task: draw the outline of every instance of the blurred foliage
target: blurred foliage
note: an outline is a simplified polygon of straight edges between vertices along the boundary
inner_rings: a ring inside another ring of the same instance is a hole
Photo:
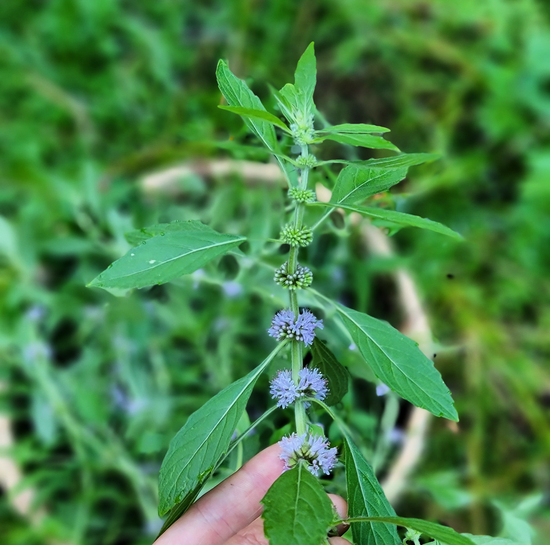
[[[407,230],[394,235],[399,258],[367,258],[355,231],[348,239],[336,228],[327,229],[309,250],[309,261],[322,288],[359,309],[400,324],[390,272],[406,263],[420,286],[438,343],[436,363],[453,392],[461,418],[458,429],[434,420],[423,460],[397,509],[402,516],[432,517],[463,531],[521,536],[524,543],[532,543],[523,521],[529,519],[543,536],[549,534],[550,380],[548,371],[550,312],[550,35],[548,3],[531,0],[390,0],[291,1],[127,2],[120,0],[31,0],[0,3],[0,336],[2,411],[11,417],[17,442],[10,454],[24,471],[21,487],[32,486],[36,493],[31,511],[47,515],[34,527],[16,513],[7,496],[0,497],[3,543],[150,543],[159,523],[156,514],[156,475],[169,441],[191,412],[236,377],[242,376],[265,356],[273,342],[264,334],[272,312],[285,304],[271,285],[272,265],[283,260],[274,249],[262,254],[258,239],[276,235],[285,192],[279,188],[255,184],[252,189],[236,177],[187,176],[175,181],[176,193],[144,191],[143,176],[187,159],[246,158],[251,140],[239,120],[215,108],[221,99],[213,76],[218,58],[228,58],[233,71],[279,85],[289,80],[298,56],[314,39],[320,68],[316,104],[330,122],[367,122],[392,128],[393,140],[404,152],[441,151],[440,163],[415,169],[393,200],[396,208],[441,221],[465,235],[467,243],[458,244],[431,233]],[[229,258],[177,283],[118,297],[83,286],[129,247],[122,234],[143,225],[177,219],[200,219],[216,228],[251,237],[247,259],[236,262]],[[374,385],[358,378],[342,406],[384,475],[399,444],[410,406],[391,397],[377,398]],[[253,396],[249,411],[251,419],[268,405],[265,379]],[[354,355],[340,332],[341,344],[333,348],[354,373]],[[273,424],[260,428],[257,449],[278,437]],[[266,88],[247,81],[272,106]],[[289,418],[282,411],[274,424],[284,426]],[[336,472],[332,485],[337,492],[343,486]],[[331,186],[322,171],[316,180]]]

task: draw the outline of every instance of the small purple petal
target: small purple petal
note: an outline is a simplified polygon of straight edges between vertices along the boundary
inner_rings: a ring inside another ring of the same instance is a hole
[[[285,408],[293,403],[298,396],[298,393],[295,385],[292,379],[292,373],[288,370],[282,370],[272,379],[270,387],[270,393],[273,399],[277,399],[277,407]]]
[[[382,383],[376,386],[376,395],[380,397],[386,394],[390,391],[390,389],[386,384]]]
[[[293,312],[288,308],[277,313],[272,320],[271,326],[268,330],[269,335],[280,341],[287,338],[305,342],[305,346],[310,346],[315,338],[315,328],[323,329],[323,321],[318,319],[308,310],[303,310],[296,319]]]
[[[288,437],[285,437],[278,443],[281,448],[280,459],[284,461],[284,471],[291,469],[297,465],[300,460],[304,460],[307,464],[308,469],[313,475],[318,476],[320,470],[325,474],[329,474],[337,462],[337,448],[331,448],[328,440],[321,436],[310,434],[305,434],[299,435],[294,433]]]

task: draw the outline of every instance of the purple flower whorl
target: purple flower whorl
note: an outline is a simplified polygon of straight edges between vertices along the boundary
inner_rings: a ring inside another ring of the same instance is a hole
[[[305,433],[301,435],[294,433],[287,437],[283,437],[278,443],[281,448],[280,459],[284,461],[284,471],[292,469],[302,460],[306,463],[308,469],[314,476],[318,476],[320,470],[325,474],[329,474],[337,462],[337,448],[330,448],[330,444],[327,439],[321,436]]]
[[[297,319],[291,309],[285,309],[275,314],[271,322],[271,326],[268,330],[269,335],[275,338],[279,341],[283,340],[287,338],[303,341],[306,346],[310,346],[313,342],[315,335],[315,328],[323,329],[323,321],[318,319],[307,309],[301,311]]]
[[[285,408],[292,404],[298,397],[313,397],[320,400],[325,399],[329,392],[327,381],[317,369],[304,368],[299,371],[299,382],[297,386],[292,379],[292,374],[290,370],[280,370],[276,376],[272,379],[270,387],[270,393],[273,399],[277,399],[277,406],[281,408]]]

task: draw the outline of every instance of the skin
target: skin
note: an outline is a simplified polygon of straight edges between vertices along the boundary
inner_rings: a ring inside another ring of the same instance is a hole
[[[199,499],[191,508],[156,541],[154,545],[268,545],[263,530],[263,522],[260,516],[262,511],[261,500],[271,485],[280,475],[283,469],[283,464],[279,457],[280,448],[275,444],[258,454],[248,462],[236,473]],[[347,516],[347,502],[339,496],[328,494],[342,519]],[[341,537],[334,537],[329,540],[330,545],[350,545],[349,541]],[[347,528],[342,526],[339,533],[343,533]]]

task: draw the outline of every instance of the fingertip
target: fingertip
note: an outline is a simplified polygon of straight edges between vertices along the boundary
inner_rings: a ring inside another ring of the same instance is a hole
[[[328,494],[328,495],[335,507],[339,516],[343,519],[347,518],[347,501],[339,495],[332,494]]]
[[[333,538],[329,538],[329,541],[330,545],[351,545],[351,542],[344,538],[340,537],[331,537]]]

